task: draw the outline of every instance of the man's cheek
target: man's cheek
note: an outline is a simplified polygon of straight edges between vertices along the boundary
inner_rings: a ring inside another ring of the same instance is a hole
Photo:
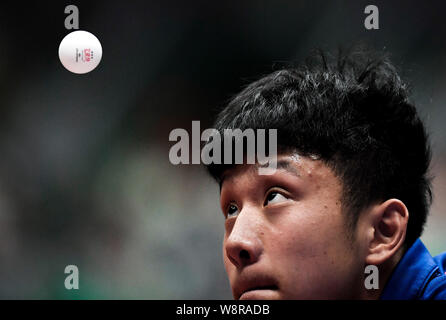
[[[224,263],[226,272],[228,277],[229,283],[232,289],[234,286],[236,271],[236,267],[227,259],[225,259]]]
[[[236,269],[236,268],[232,262],[228,259],[226,255],[225,255],[223,260],[225,269],[228,276],[229,280],[231,280],[231,277],[234,273]]]
[[[289,254],[303,256],[311,256],[322,250],[327,244],[326,238],[327,236],[327,231],[324,226],[321,226],[319,222],[315,222],[307,218],[303,218],[298,223],[294,222],[284,222],[283,225],[279,226],[274,234],[275,241],[271,241],[271,246],[274,251],[283,252],[283,255],[288,256]]]

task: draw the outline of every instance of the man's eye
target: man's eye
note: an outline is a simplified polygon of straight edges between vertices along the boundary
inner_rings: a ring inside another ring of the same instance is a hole
[[[232,204],[230,205],[229,206],[227,212],[227,218],[229,218],[237,215],[238,214],[238,210],[237,206],[236,206]]]
[[[289,199],[287,198],[281,194],[277,192],[272,192],[268,194],[265,201],[265,206],[269,204],[279,203],[285,201]]]

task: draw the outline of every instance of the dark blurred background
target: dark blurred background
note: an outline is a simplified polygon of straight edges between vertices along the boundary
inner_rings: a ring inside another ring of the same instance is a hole
[[[223,299],[232,297],[222,262],[223,217],[218,206],[218,188],[200,165],[176,166],[169,163],[169,132],[176,127],[191,131],[191,120],[199,120],[203,129],[211,126],[217,111],[247,83],[288,63],[301,61],[317,47],[336,51],[338,47],[360,42],[390,53],[395,64],[401,68],[403,77],[413,85],[413,98],[431,133],[434,155],[432,168],[435,198],[423,239],[434,255],[446,249],[446,129],[444,124],[446,119],[446,26],[443,1],[179,1],[68,1],[1,4],[0,16],[0,298],[63,299]],[[103,58],[96,70],[84,75],[73,74],[64,69],[58,58],[58,46],[66,33],[64,7],[70,4],[78,5],[80,13],[80,29],[91,32],[100,39],[103,49]],[[70,264],[78,265],[80,273],[80,291],[64,289],[64,267]],[[380,30],[364,29],[364,8],[371,3],[380,9]]]

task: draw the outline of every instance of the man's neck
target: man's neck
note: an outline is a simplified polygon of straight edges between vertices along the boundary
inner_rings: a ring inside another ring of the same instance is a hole
[[[364,285],[360,294],[360,300],[378,300],[382,293],[386,284],[390,278],[394,269],[395,269],[398,263],[404,255],[405,249],[401,248],[394,256],[383,264],[378,266],[379,274],[379,289],[366,289]]]

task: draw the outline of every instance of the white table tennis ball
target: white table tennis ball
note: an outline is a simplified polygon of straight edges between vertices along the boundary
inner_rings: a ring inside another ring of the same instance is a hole
[[[101,61],[102,55],[102,47],[98,39],[92,34],[86,31],[74,31],[65,36],[61,42],[59,48],[59,57],[62,64],[66,69],[74,73],[81,74],[87,73],[95,69]]]

